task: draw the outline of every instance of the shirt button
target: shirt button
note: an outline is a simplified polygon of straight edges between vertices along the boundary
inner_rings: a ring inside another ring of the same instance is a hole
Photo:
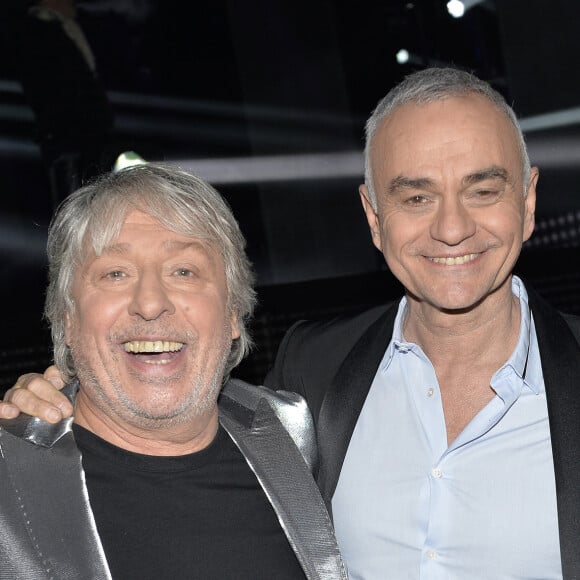
[[[428,388],[427,392],[427,396],[430,397],[432,397],[434,393],[434,388]]]
[[[443,473],[441,469],[439,468],[433,468],[431,472],[431,474],[434,478],[438,479],[442,477]]]
[[[426,555],[429,560],[435,560],[437,557],[437,552],[434,550],[431,550],[427,551]]]

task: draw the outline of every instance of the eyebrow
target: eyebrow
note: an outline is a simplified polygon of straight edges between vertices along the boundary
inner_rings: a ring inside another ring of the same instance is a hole
[[[127,253],[129,249],[129,244],[123,243],[117,243],[113,244],[109,244],[103,248],[101,254],[106,255],[104,254],[117,255],[123,255]]]
[[[399,191],[409,189],[426,189],[434,185],[434,181],[429,178],[412,178],[404,176],[398,176],[389,183],[387,193],[392,194],[396,193]]]
[[[163,248],[169,251],[181,251],[190,249],[194,249],[201,250],[204,252],[208,252],[208,245],[200,241],[196,240],[186,241],[172,240],[168,240],[163,244]]]
[[[425,177],[413,178],[400,175],[391,180],[387,189],[387,193],[394,194],[402,190],[412,189],[415,190],[427,189],[435,186],[435,182],[430,178]],[[505,182],[508,182],[508,173],[504,168],[497,166],[492,166],[467,175],[462,180],[463,185],[472,185],[490,179],[498,179]]]
[[[497,179],[507,183],[508,179],[508,172],[504,168],[497,166],[491,166],[491,167],[483,169],[468,175],[463,178],[462,181],[464,185],[472,185],[486,180]]]
[[[207,245],[201,241],[193,240],[185,242],[186,241],[172,240],[167,240],[163,245],[163,249],[169,252],[180,251],[186,250],[192,248],[201,250],[207,253]],[[128,253],[130,249],[130,244],[124,243],[114,243],[107,246],[103,249],[102,254],[117,255],[121,256]]]

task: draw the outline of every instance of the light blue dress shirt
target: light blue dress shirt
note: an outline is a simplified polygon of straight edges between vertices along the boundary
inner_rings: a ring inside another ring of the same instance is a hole
[[[521,324],[517,346],[507,362],[492,376],[491,385],[496,394],[448,447],[440,390],[434,368],[419,346],[405,341],[401,333],[407,301],[401,300],[391,340],[374,380],[351,439],[332,504],[337,537],[352,580],[414,579],[431,580],[562,579],[554,474],[545,390],[536,335],[523,283],[514,276],[511,289],[520,300]]]

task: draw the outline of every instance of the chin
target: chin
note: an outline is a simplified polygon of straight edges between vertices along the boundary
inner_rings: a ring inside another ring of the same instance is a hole
[[[457,314],[471,311],[483,303],[487,295],[478,294],[470,296],[463,295],[451,298],[448,296],[443,300],[432,302],[438,309],[444,312],[457,313]]]
[[[464,292],[452,293],[443,291],[435,295],[431,294],[425,294],[421,295],[408,292],[409,297],[413,300],[425,306],[430,306],[435,309],[444,312],[455,313],[466,312],[476,307],[483,302],[485,298],[480,292],[471,294]]]

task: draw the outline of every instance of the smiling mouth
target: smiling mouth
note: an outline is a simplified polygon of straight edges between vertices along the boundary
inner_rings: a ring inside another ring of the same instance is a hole
[[[482,254],[478,253],[472,253],[461,256],[451,257],[428,257],[429,260],[435,263],[440,264],[451,266],[452,265],[459,265],[467,263],[474,260]]]
[[[139,341],[136,340],[123,343],[124,350],[141,363],[152,365],[168,365],[176,359],[183,348],[185,344],[180,342],[159,340],[155,341]]]
[[[156,341],[128,341],[123,344],[124,350],[128,353],[138,354],[159,353],[172,353],[180,351],[183,347],[184,343],[172,341],[164,341],[158,340]]]

